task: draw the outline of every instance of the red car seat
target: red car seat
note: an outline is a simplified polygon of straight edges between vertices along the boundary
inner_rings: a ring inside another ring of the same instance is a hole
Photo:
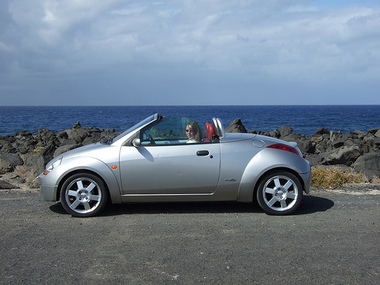
[[[213,140],[215,137],[215,131],[213,125],[207,122],[205,123],[206,131],[206,137],[205,142],[209,142]]]

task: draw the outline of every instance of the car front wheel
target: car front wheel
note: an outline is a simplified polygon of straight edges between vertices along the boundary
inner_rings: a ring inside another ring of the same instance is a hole
[[[81,217],[88,217],[97,215],[98,213],[102,211],[106,204],[108,199],[108,193],[105,185],[103,181],[95,175],[87,173],[81,173],[70,176],[64,183],[60,195],[62,205],[67,212],[74,216]]]
[[[275,172],[266,175],[261,181],[258,187],[256,192],[258,204],[267,214],[282,215],[290,214],[298,208],[302,201],[303,196],[302,187],[300,182],[298,178],[294,175],[288,172]]]

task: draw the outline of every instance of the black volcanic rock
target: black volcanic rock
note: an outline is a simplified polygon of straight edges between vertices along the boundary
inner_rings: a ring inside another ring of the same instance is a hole
[[[226,129],[225,127],[225,132],[230,133],[247,133],[247,131],[243,125],[241,121],[241,119],[236,119],[232,121]]]
[[[22,184],[26,187],[38,187],[38,181],[37,177],[44,169],[46,163],[54,157],[74,148],[112,138],[121,133],[113,129],[105,130],[92,127],[84,127],[78,122],[71,128],[55,133],[45,128],[38,130],[34,135],[27,131],[18,132],[13,136],[0,136],[0,189],[16,188],[18,184]],[[367,133],[359,131],[345,133],[330,131],[324,128],[320,128],[309,137],[293,132],[292,127],[284,126],[269,132],[255,131],[249,130],[250,133],[265,135],[288,141],[295,141],[312,166],[323,165],[338,165],[346,167],[350,167],[371,177],[375,175],[380,177],[380,128],[368,130]],[[224,132],[248,133],[240,119],[234,119]]]

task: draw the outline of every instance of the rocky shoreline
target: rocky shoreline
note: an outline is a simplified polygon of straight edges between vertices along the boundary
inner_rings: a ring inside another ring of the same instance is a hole
[[[105,130],[92,127],[82,127],[78,121],[72,128],[55,133],[47,129],[43,128],[33,134],[28,131],[17,132],[14,136],[0,136],[0,189],[31,188],[39,188],[39,183],[37,177],[44,169],[46,163],[56,156],[69,150],[85,145],[113,138],[120,133],[112,129]],[[297,142],[306,159],[310,161],[312,166],[336,166],[361,172],[367,176],[369,180],[373,177],[380,177],[380,128],[368,130],[367,133],[357,131],[346,133],[331,131],[321,128],[309,137],[298,133],[294,133],[291,127],[284,126],[269,132],[264,132],[252,130],[246,130],[240,119],[236,119],[226,128],[226,132],[252,133],[266,135],[284,140]]]

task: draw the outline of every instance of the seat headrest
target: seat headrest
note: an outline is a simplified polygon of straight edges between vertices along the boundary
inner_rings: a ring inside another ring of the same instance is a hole
[[[207,122],[206,123],[205,125],[206,129],[206,137],[211,140],[212,140],[214,135],[215,135],[215,131],[213,125]]]

